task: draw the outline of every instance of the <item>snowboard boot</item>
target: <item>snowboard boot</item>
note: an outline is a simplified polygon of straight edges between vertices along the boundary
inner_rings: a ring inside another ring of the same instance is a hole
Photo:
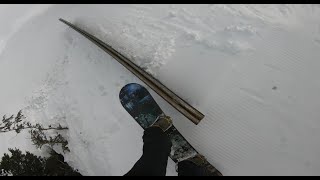
[[[173,124],[171,118],[168,116],[162,114],[162,115],[159,116],[156,120],[151,126],[152,127],[158,127],[162,129],[163,131],[164,132],[169,129],[172,125]]]
[[[202,172],[201,174],[205,176],[223,176],[218,170],[209,163],[203,155],[198,154],[198,155],[195,156],[184,161],[189,162],[190,162],[197,166],[198,167],[202,169],[201,172]]]

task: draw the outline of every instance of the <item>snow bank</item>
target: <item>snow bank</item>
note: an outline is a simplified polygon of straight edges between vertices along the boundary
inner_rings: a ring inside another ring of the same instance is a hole
[[[318,80],[320,36],[319,6],[315,5],[66,5],[40,6],[23,5],[19,6],[2,6],[0,22],[8,27],[0,30],[0,81],[3,86],[0,91],[0,114],[13,114],[22,108],[30,121],[46,124],[62,123],[70,128],[66,135],[71,152],[65,154],[65,160],[85,175],[124,175],[142,154],[142,130],[122,107],[118,99],[118,93],[125,84],[133,82],[142,83],[110,57],[84,38],[58,21],[60,17],[70,21],[87,30],[110,44],[149,72],[206,115],[204,119],[197,127],[171,107],[155,93],[150,91],[166,113],[173,117],[175,125],[187,139],[225,175],[319,175],[320,160],[318,154],[320,147],[318,140],[320,124],[317,120],[320,116],[318,109],[320,100],[318,94],[320,87]],[[9,136],[1,137],[1,153],[6,151],[7,147],[20,146],[38,153],[23,134],[16,137]],[[168,175],[176,175],[174,164],[170,159],[168,169]],[[21,9],[25,9],[21,14],[11,15]],[[10,22],[4,17],[11,17]]]

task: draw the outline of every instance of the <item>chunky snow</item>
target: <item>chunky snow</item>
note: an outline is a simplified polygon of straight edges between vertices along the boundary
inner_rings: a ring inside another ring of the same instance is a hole
[[[69,142],[70,153],[64,154],[66,161],[85,175],[122,175],[128,171],[142,154],[142,130],[122,107],[118,99],[119,90],[126,84],[133,82],[144,84],[108,55],[76,32],[59,22],[58,18],[63,18],[85,29],[110,44],[152,74],[167,86],[207,116],[197,127],[175,110],[155,93],[150,90],[165,112],[174,119],[174,124],[189,141],[215,166],[225,175],[319,175],[320,161],[320,121],[320,82],[319,78],[320,60],[320,5],[315,5],[0,5],[0,115],[16,114],[21,108],[30,122],[39,122],[46,125],[60,123],[70,128],[65,134]],[[38,154],[43,154],[31,144],[28,134],[24,132],[16,136],[14,133],[0,135],[0,155],[7,151],[7,147],[17,147]],[[168,175],[176,175],[174,163],[169,159]]]

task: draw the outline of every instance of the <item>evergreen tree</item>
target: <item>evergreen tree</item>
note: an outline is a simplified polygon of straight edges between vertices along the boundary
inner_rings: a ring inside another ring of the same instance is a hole
[[[36,156],[27,151],[26,153],[22,153],[22,151],[18,149],[9,149],[10,155],[5,153],[1,160],[0,165],[0,176],[81,176],[81,174],[76,171],[65,162],[64,163],[64,158],[62,155],[57,153],[53,150],[51,150],[49,158],[43,158],[39,156]]]

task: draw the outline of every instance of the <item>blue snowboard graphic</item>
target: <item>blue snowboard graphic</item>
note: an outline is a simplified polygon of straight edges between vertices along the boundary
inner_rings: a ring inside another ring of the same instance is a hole
[[[127,111],[137,122],[143,129],[145,129],[151,126],[159,115],[164,114],[147,89],[140,85],[135,83],[130,83],[132,84],[128,84],[122,88],[119,95],[120,101],[123,106]],[[194,156],[198,153],[187,141],[179,132],[173,125],[172,127],[165,132],[171,140],[173,145],[171,151],[170,158],[175,162],[181,161]]]

